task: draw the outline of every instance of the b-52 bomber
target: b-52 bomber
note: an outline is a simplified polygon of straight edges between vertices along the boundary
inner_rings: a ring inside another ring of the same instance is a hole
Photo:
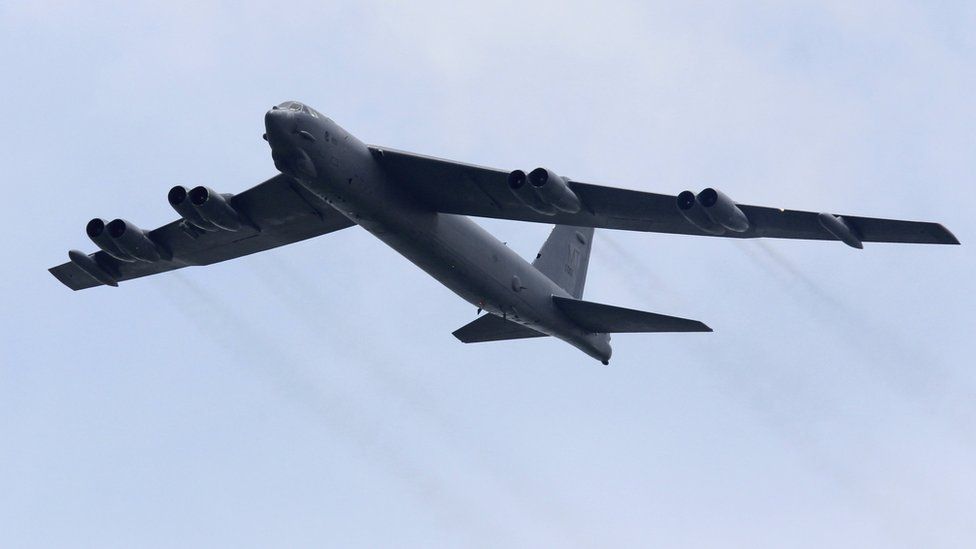
[[[858,249],[866,242],[958,244],[958,240],[940,224],[790,210],[739,204],[715,189],[666,195],[595,185],[571,180],[545,168],[510,171],[488,168],[365,144],[325,116],[299,101],[286,101],[265,113],[266,139],[279,174],[237,195],[219,193],[205,186],[170,188],[167,200],[181,218],[149,232],[124,219],[91,219],[85,230],[100,251],[91,254],[70,250],[68,262],[49,269],[56,278],[75,291],[100,285],[117,286],[119,282],[189,266],[208,265],[360,225],[478,309],[479,317],[453,333],[464,343],[554,336],[607,365],[611,356],[610,334],[625,332],[707,332],[712,330],[698,321],[584,301],[582,297],[595,228],[734,238],[780,238],[837,241]],[[556,225],[531,264],[466,216],[551,224]]]

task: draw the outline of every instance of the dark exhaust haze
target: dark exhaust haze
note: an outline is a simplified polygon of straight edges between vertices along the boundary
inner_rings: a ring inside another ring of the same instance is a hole
[[[162,295],[192,324],[223,348],[226,354],[245,366],[247,371],[265,378],[289,400],[312,412],[325,423],[331,433],[344,439],[355,452],[398,480],[411,495],[421,500],[435,511],[446,527],[482,533],[485,539],[496,539],[500,531],[492,516],[467,497],[458,494],[429,468],[413,461],[388,441],[382,419],[373,417],[339,389],[323,383],[305,372],[313,366],[266,335],[265,331],[246,320],[248,314],[239,311],[181,273],[172,273],[173,284],[160,284]]]
[[[253,264],[256,276],[302,331],[325,347],[326,352],[345,357],[360,372],[364,374],[368,382],[383,398],[396,403],[414,418],[423,422],[429,432],[440,444],[450,447],[459,454],[459,458],[484,476],[517,508],[537,526],[541,520],[557,538],[566,542],[587,538],[576,525],[585,518],[570,508],[559,487],[543,485],[540,480],[523,475],[518,468],[501,469],[484,458],[480,448],[505,446],[500,441],[478,440],[464,440],[471,427],[459,423],[455,415],[449,412],[439,398],[406,374],[406,369],[400,358],[385,352],[383,347],[368,344],[370,339],[339,332],[317,311],[334,309],[340,306],[325,289],[340,287],[327,276],[315,283],[299,269],[280,257],[270,261],[257,257]],[[287,278],[288,284],[274,283]]]

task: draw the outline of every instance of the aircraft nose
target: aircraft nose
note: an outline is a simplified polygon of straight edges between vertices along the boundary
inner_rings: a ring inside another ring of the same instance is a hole
[[[268,140],[273,146],[276,142],[280,144],[287,142],[288,136],[294,126],[294,116],[291,111],[274,106],[265,114],[265,121],[266,135]]]
[[[282,121],[290,118],[291,111],[286,109],[282,109],[277,106],[273,106],[270,110],[266,111],[265,120],[266,125],[274,123],[277,121]]]

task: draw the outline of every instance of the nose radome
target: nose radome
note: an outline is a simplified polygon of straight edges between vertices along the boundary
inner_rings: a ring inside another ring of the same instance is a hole
[[[290,111],[274,107],[270,110],[266,112],[265,119],[265,126],[269,136],[282,135],[287,134],[292,128],[288,127],[289,122],[294,119]]]
[[[266,121],[277,119],[284,119],[288,117],[288,111],[279,108],[276,106],[267,111],[265,117]]]

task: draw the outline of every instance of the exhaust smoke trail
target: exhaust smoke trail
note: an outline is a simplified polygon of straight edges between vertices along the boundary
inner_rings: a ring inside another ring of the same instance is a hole
[[[779,281],[788,291],[790,298],[808,314],[812,314],[841,340],[852,355],[861,357],[861,363],[882,383],[898,393],[909,398],[934,420],[938,409],[951,417],[953,426],[970,445],[976,443],[976,435],[969,427],[976,419],[976,410],[967,404],[975,392],[971,380],[960,376],[938,358],[938,354],[930,352],[910,338],[904,337],[884,322],[854,309],[808,277],[801,268],[768,243],[757,239],[755,248],[762,252],[757,255],[748,241],[741,249],[761,268]],[[912,367],[898,367],[907,364]]]
[[[869,504],[886,530],[894,531],[893,539],[923,540],[921,532],[911,526],[919,511],[918,496],[932,504],[946,498],[933,487],[916,492],[909,498],[893,499],[887,489],[862,480],[864,474],[833,455],[831,440],[812,431],[803,436],[806,427],[798,431],[798,426],[817,422],[812,418],[802,417],[785,422],[783,413],[796,413],[797,404],[806,402],[826,418],[842,415],[850,420],[858,419],[832,401],[854,397],[837,391],[834,385],[818,383],[817,376],[811,376],[812,384],[796,382],[808,376],[805,372],[773,372],[761,384],[734,368],[713,368],[717,357],[700,346],[689,346],[689,351],[697,356],[697,362],[712,375],[722,380],[730,397],[740,401],[791,447],[802,449],[797,454],[811,469],[832,480],[838,488]],[[777,282],[804,313],[829,326],[853,356],[861,356],[863,365],[870,365],[869,371],[888,385],[894,385],[917,400],[924,400],[924,395],[918,393],[920,380],[890,379],[890,365],[905,361],[905,356],[915,357],[916,364],[927,364],[919,350],[908,344],[900,336],[859,315],[841,300],[803,273],[802,269],[764,242],[741,242],[740,248],[760,271]],[[749,353],[750,359],[737,358],[744,364],[768,362],[768,357],[777,355],[772,345],[759,340],[750,347],[737,349],[736,353]],[[880,441],[873,442],[875,433],[869,425],[861,425],[853,434],[868,452],[881,453]],[[969,439],[973,436],[967,426],[972,424],[970,404],[956,418],[955,427]],[[636,262],[641,260],[619,249],[614,250],[613,243],[606,247],[619,259]],[[643,293],[645,288],[628,281],[635,291]],[[719,355],[721,362],[737,361],[730,356],[723,359]],[[929,413],[932,422],[939,422],[940,418]],[[968,503],[953,497],[961,507]],[[962,403],[972,399],[956,399]]]
[[[593,249],[601,249],[596,245],[600,244],[604,245],[612,255],[616,256],[618,260],[612,265],[623,265],[633,272],[640,274],[641,278],[649,280],[654,286],[664,290],[665,283],[643,259],[619,243],[615,237],[608,231],[598,231],[599,238],[594,244]]]
[[[296,402],[325,420],[333,433],[342,437],[358,453],[379,465],[405,486],[410,494],[430,506],[447,527],[458,530],[458,522],[464,526],[459,529],[465,533],[477,532],[477,539],[496,539],[503,530],[481,510],[476,510],[470,501],[453,494],[445,482],[434,477],[428,469],[410,460],[384,437],[382,421],[367,420],[365,415],[339,391],[323,385],[303,371],[303,360],[268,337],[225,302],[179,273],[171,273],[177,287],[159,286],[164,297],[193,324],[213,337],[214,341],[254,372],[266,378],[291,401]]]
[[[332,353],[339,353],[352,358],[359,367],[357,371],[365,374],[372,385],[385,396],[397,402],[412,415],[424,419],[429,431],[456,451],[461,450],[457,443],[469,429],[458,423],[454,416],[438,405],[438,399],[413,380],[403,375],[395,359],[383,353],[381,347],[374,346],[354,334],[335,342],[335,334],[326,323],[326,318],[311,313],[320,310],[333,310],[336,302],[321,291],[321,285],[310,280],[307,275],[280,257],[272,261],[255,261],[254,268],[257,276],[304,330],[329,346]],[[484,461],[480,453],[468,450],[462,461],[469,465],[474,464],[513,501],[522,503],[532,515],[543,516],[551,534],[563,545],[587,537],[576,526],[585,518],[572,511],[552,487],[539,485],[539,479],[521,474],[517,468],[501,469]],[[478,445],[487,445],[482,434]],[[529,520],[530,525],[539,526],[538,521]],[[493,447],[502,447],[502,444],[487,444]],[[271,282],[287,280],[287,284]],[[596,546],[596,542],[584,544]]]
[[[758,239],[754,242],[764,255],[754,255],[748,242],[742,243],[748,245],[740,247],[752,258],[761,261],[763,257],[769,259],[775,267],[789,275],[788,280],[798,281],[809,293],[834,307],[847,310],[846,304],[831,295],[820,285],[805,274],[802,269],[768,243]],[[763,268],[769,272],[774,272],[764,266]]]
[[[712,368],[716,357],[701,346],[689,346],[687,352],[695,355],[695,362],[703,366],[713,376],[721,380],[730,398],[741,402],[756,418],[788,446],[800,449],[797,456],[810,470],[830,481],[836,488],[869,505],[873,509],[877,521],[887,529],[896,531],[895,539],[919,539],[918,532],[903,525],[912,523],[906,519],[912,516],[911,510],[902,508],[873,487],[861,481],[858,472],[831,458],[824,442],[817,437],[805,437],[797,433],[796,427],[784,419],[774,402],[763,396],[767,390],[760,391],[748,381],[746,375],[733,368]],[[600,241],[594,243],[594,255],[606,257],[613,272],[628,289],[652,303],[660,301],[661,296],[653,294],[648,285],[635,282],[647,278],[646,274],[652,271],[642,258],[631,252],[605,231],[600,231]],[[758,267],[769,276],[792,288],[788,265],[776,265],[776,258],[762,256],[747,246],[744,250]],[[770,391],[777,394],[795,393],[797,388],[774,381]],[[822,290],[810,280],[802,276],[804,290],[820,298]],[[772,350],[754,349],[757,355],[770,356],[774,354]],[[793,399],[815,399],[804,395],[802,388],[799,395],[794,395]],[[663,283],[657,282],[655,286],[665,290]]]
[[[593,252],[595,258],[603,263],[631,293],[637,296],[650,306],[656,307],[661,305],[680,307],[684,301],[678,292],[670,291],[668,285],[644,259],[621,245],[609,231],[597,231],[598,238],[594,241]]]

